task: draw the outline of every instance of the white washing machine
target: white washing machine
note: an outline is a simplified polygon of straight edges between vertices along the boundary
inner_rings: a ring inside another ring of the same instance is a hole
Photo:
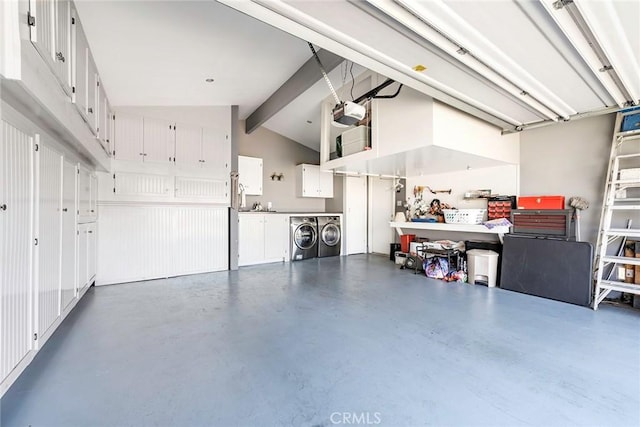
[[[319,233],[318,252],[318,257],[340,256],[341,250],[341,224],[340,217],[334,216],[322,216],[317,218],[317,224]]]
[[[317,221],[315,217],[290,217],[291,241],[291,260],[296,261],[310,258],[314,258],[318,256],[318,232]]]

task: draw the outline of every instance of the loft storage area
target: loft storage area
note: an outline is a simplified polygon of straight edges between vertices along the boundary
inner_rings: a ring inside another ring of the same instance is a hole
[[[519,133],[504,134],[496,127],[437,101],[404,85],[394,97],[368,100],[365,104],[367,115],[363,120],[348,128],[332,125],[331,112],[334,105],[331,97],[322,102],[321,154],[321,167],[342,172],[363,173],[404,177],[472,168],[480,168],[519,163]],[[365,73],[354,81],[354,94],[367,92],[386,80],[383,76],[372,73]],[[396,83],[383,91],[393,94],[398,90]],[[351,87],[347,84],[342,90]]]

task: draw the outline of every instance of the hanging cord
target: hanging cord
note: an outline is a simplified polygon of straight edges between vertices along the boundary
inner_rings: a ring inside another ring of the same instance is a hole
[[[354,80],[353,69],[354,63],[355,62],[351,61],[349,72],[351,76],[352,81],[351,90],[350,95],[351,93],[351,99],[353,102],[354,97],[353,92],[355,84],[355,78]]]
[[[313,46],[309,41],[308,44],[318,64],[322,74],[337,104],[341,104],[341,102],[335,90],[332,85],[330,80],[317,54]]]

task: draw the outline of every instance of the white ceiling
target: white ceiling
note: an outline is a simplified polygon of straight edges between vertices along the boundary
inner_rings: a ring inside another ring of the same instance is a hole
[[[310,50],[305,42],[214,1],[94,1],[80,0],[75,3],[110,102],[115,106],[222,105],[239,105],[240,117],[244,118],[262,103],[310,57]],[[206,83],[205,78],[215,78],[214,83]]]
[[[108,94],[113,105],[240,105],[240,118],[245,118],[272,94],[311,56],[306,40],[357,63],[355,75],[368,68],[508,130],[563,119],[575,119],[584,114],[608,110],[623,105],[607,74],[596,71],[603,65],[578,47],[565,27],[568,9],[555,10],[553,0],[521,1],[368,0],[364,1],[281,0],[157,1],[80,1],[77,7]],[[576,6],[594,33],[636,104],[640,88],[640,1],[617,0],[604,2],[575,0]],[[330,93],[322,79],[267,121],[263,126],[312,148],[319,150],[319,103]],[[344,71],[339,68],[329,74],[336,88],[342,86]],[[420,63],[428,68],[419,74],[411,68]],[[470,52],[466,55],[457,54],[460,45]],[[203,81],[210,76],[216,79],[211,85]]]

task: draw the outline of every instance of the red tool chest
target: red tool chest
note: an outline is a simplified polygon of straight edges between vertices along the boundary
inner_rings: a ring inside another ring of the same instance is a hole
[[[524,196],[518,198],[517,209],[534,209],[538,210],[561,209],[565,208],[565,196]]]

